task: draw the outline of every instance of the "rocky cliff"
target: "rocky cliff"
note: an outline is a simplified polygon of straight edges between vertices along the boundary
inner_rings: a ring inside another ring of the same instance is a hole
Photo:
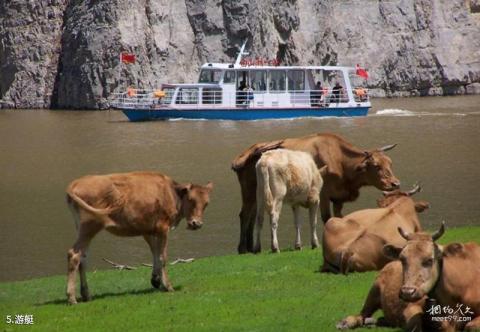
[[[178,82],[195,81],[199,65],[206,61],[232,62],[243,40],[248,39],[251,56],[276,57],[284,64],[313,64],[352,65],[360,62],[370,73],[368,84],[376,96],[480,93],[480,0],[224,0],[0,0],[0,107],[29,108],[108,108],[108,96],[116,89],[130,84],[150,89],[165,81]],[[118,57],[121,51],[133,52],[137,57],[137,63],[128,65],[121,64]]]

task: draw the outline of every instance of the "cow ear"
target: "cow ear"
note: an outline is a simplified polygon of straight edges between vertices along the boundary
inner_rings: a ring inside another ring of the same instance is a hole
[[[206,187],[210,193],[213,189],[213,184],[212,182],[208,182],[206,186]]]
[[[416,212],[422,212],[430,207],[429,203],[425,201],[419,201],[415,202],[415,208]]]
[[[364,151],[364,158],[360,164],[355,167],[355,169],[357,172],[361,172],[365,171],[368,165],[372,158],[372,153],[368,151]]]
[[[182,198],[190,191],[192,184],[190,183],[186,184],[180,184],[175,187],[175,189],[179,197]]]
[[[384,246],[382,251],[385,257],[393,259],[395,260],[399,257],[401,250],[402,252],[402,248],[388,244]]]

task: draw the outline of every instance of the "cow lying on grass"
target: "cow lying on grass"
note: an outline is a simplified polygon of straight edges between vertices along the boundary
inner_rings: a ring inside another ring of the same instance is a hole
[[[300,231],[301,225],[299,215],[299,206],[308,207],[311,232],[311,245],[313,249],[319,246],[316,232],[317,216],[321,190],[323,183],[321,172],[325,171],[326,165],[319,171],[310,154],[299,151],[292,151],[284,149],[279,149],[265,152],[256,164],[257,187],[256,242],[254,252],[261,252],[261,232],[265,211],[266,209],[270,217],[272,242],[271,247],[273,252],[279,252],[277,234],[278,222],[284,201],[290,204],[293,210],[296,229],[296,235],[295,248],[300,250],[302,245]]]
[[[374,186],[381,190],[393,190],[399,188],[400,182],[394,175],[392,169],[392,161],[384,152],[392,149],[396,145],[389,145],[381,148],[369,150],[359,149],[339,136],[329,133],[324,133],[255,144],[238,155],[232,162],[232,168],[236,173],[241,187],[242,205],[240,215],[240,241],[238,247],[238,253],[252,252],[254,245],[254,230],[256,210],[256,180],[255,165],[263,152],[280,148],[303,151],[309,153],[313,158],[318,168],[328,165],[328,170],[323,178],[324,182],[321,193],[320,208],[322,218],[325,223],[331,217],[330,210],[330,203],[332,203],[334,216],[341,217],[341,213],[344,203],[356,200],[359,195],[359,189],[364,186]]]
[[[410,303],[414,303],[426,296],[434,299],[441,308],[449,307],[454,309],[459,320],[443,321],[442,330],[450,332],[461,330],[480,331],[480,246],[476,243],[452,243],[443,247],[434,242],[444,234],[444,223],[438,232],[431,236],[423,234],[411,234],[399,228],[399,232],[408,241],[402,248],[391,245],[385,246],[385,253],[401,261],[403,273],[403,278],[400,290],[400,297]],[[448,316],[444,311],[442,311],[443,315]]]
[[[371,288],[360,314],[356,316],[349,316],[340,322],[336,327],[342,329],[360,327],[373,322],[372,316],[379,308],[384,312],[384,318],[376,324],[402,328],[409,331],[430,331],[438,329],[449,332],[460,330],[478,331],[480,326],[480,246],[475,243],[453,243],[442,247],[434,242],[444,234],[444,224],[441,229],[431,236],[422,232],[410,234],[399,228],[399,233],[408,241],[402,248],[387,244],[384,248],[384,254],[400,259],[388,264],[382,269]],[[438,305],[442,312],[439,316],[450,316],[442,309],[448,306],[454,310],[461,308],[456,313],[458,321],[451,317],[441,322],[435,321],[429,311],[433,309],[429,302],[425,305],[427,297],[433,300],[434,306]]]
[[[69,304],[76,304],[75,282],[77,270],[79,270],[81,285],[81,293],[83,301],[88,301],[90,297],[86,277],[86,252],[92,238],[99,232],[104,229],[115,235],[122,236],[143,236],[150,248],[153,256],[153,266],[151,283],[155,288],[159,288],[161,284],[166,291],[173,291],[166,272],[167,250],[167,239],[169,230],[175,228],[184,217],[187,221],[187,228],[194,230],[202,226],[203,213],[209,201],[209,195],[213,187],[212,182],[204,186],[189,184],[181,184],[177,183],[167,176],[158,173],[148,172],[136,172],[130,173],[86,176],[73,181],[67,188],[67,203],[73,214],[78,231],[78,237],[74,245],[68,252],[68,273],[67,296]]]
[[[412,196],[422,189],[418,185],[408,193],[397,190],[383,193],[384,196],[377,201],[379,208],[359,210],[341,218],[332,218],[325,224],[322,243],[324,260],[322,272],[346,273],[355,271],[360,272],[375,270],[379,270],[393,259],[383,256],[382,252],[384,244],[391,243],[402,247],[407,241],[397,233],[397,228],[400,227],[409,232],[421,231],[421,226],[416,212],[422,212],[429,206],[427,202],[421,201],[415,202]]]

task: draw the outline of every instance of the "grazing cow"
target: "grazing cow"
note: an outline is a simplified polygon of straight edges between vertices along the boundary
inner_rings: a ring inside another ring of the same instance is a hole
[[[159,288],[161,284],[166,291],[173,291],[166,272],[167,250],[167,237],[170,229],[174,229],[184,217],[187,221],[187,229],[196,230],[202,226],[203,213],[209,201],[209,195],[213,187],[212,182],[204,186],[189,184],[181,184],[177,183],[167,176],[152,172],[136,172],[132,173],[86,176],[73,181],[67,188],[67,202],[73,214],[78,230],[78,237],[74,245],[68,252],[68,274],[67,295],[69,304],[76,304],[75,283],[77,269],[80,274],[82,299],[87,302],[90,298],[85,272],[86,252],[92,238],[100,231],[104,229],[115,235],[122,236],[143,236],[150,248],[153,256],[152,286]]]
[[[353,271],[361,272],[380,269],[392,260],[382,254],[384,244],[391,243],[399,246],[404,245],[406,241],[396,232],[399,226],[410,232],[421,231],[421,226],[416,212],[421,212],[428,207],[428,203],[423,201],[414,202],[412,195],[422,190],[418,185],[408,193],[397,190],[383,193],[383,197],[377,201],[380,208],[360,210],[341,218],[332,217],[325,225],[322,240],[324,264],[321,272],[347,273]]]
[[[296,229],[295,249],[301,249],[299,207],[303,206],[309,209],[312,248],[318,247],[318,240],[316,232],[317,216],[321,190],[323,183],[321,172],[325,171],[326,165],[319,171],[310,154],[303,152],[280,149],[265,152],[256,164],[257,190],[256,239],[255,252],[261,252],[261,232],[265,211],[266,209],[270,217],[272,241],[271,246],[273,252],[279,252],[277,234],[278,222],[284,200],[291,205],[293,210]]]
[[[393,190],[399,187],[400,181],[392,174],[391,159],[383,153],[391,149],[396,145],[390,145],[382,148],[367,151],[357,148],[339,136],[328,133],[326,134],[315,134],[298,138],[291,138],[269,142],[255,144],[237,156],[232,163],[232,169],[236,172],[241,187],[242,201],[242,206],[240,214],[240,240],[238,248],[238,253],[253,252],[253,234],[256,211],[256,180],[255,165],[263,152],[279,148],[304,151],[311,154],[318,168],[328,165],[328,172],[323,176],[324,184],[321,192],[320,207],[322,218],[325,223],[330,217],[330,202],[332,202],[334,215],[340,218],[344,202],[354,201],[359,195],[360,186],[372,185],[382,190]]]
[[[381,270],[368,294],[360,314],[349,316],[345,318],[337,324],[337,329],[352,329],[375,324],[379,326],[400,327],[407,331],[418,332],[423,331],[433,331],[427,328],[428,322],[423,319],[423,315],[426,298],[425,296],[414,302],[410,303],[400,299],[399,293],[402,283],[402,264],[398,261],[391,261]],[[372,316],[378,310],[382,310],[384,316],[376,321]]]
[[[397,247],[393,245],[387,245],[384,250],[386,254],[399,259],[402,265],[402,281],[400,291],[400,297],[405,301],[414,303],[427,296],[434,299],[441,308],[449,307],[454,310],[458,319],[445,320],[442,327],[443,331],[454,331],[461,330],[480,331],[480,246],[475,243],[453,243],[442,247],[434,242],[444,234],[444,223],[439,230],[431,236],[424,233],[409,233],[399,227],[398,231],[407,242],[403,247]],[[452,312],[441,311],[444,315],[452,314]]]

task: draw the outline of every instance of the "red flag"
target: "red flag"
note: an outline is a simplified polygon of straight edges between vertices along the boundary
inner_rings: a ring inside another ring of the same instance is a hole
[[[366,70],[361,68],[360,67],[358,63],[356,66],[356,75],[357,75],[366,79],[368,79],[368,74]]]
[[[121,53],[121,55],[120,57],[122,62],[127,64],[128,63],[135,63],[136,59],[135,55],[134,54],[126,53]]]

